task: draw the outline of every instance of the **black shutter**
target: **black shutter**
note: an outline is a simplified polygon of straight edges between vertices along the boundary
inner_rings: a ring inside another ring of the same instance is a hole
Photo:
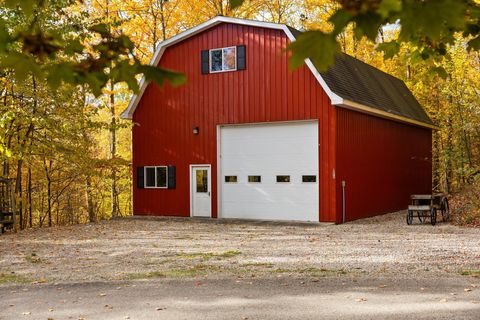
[[[207,50],[202,50],[201,55],[201,68],[202,74],[208,74],[210,73],[209,56],[209,51]]]
[[[168,189],[175,189],[176,187],[176,167],[174,166],[168,166],[167,175],[168,173],[168,185],[167,183]]]
[[[239,45],[241,46],[237,46],[237,70],[245,70],[246,68],[246,46],[244,45]]]
[[[144,184],[144,178],[145,172],[144,167],[137,167],[137,188],[142,189],[145,187]]]

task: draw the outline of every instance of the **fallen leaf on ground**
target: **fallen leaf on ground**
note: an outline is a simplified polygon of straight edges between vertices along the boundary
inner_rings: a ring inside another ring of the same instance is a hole
[[[358,302],[365,302],[368,300],[365,298],[359,298],[354,301]]]

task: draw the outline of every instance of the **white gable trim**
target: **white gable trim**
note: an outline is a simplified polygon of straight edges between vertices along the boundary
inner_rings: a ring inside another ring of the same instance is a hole
[[[296,41],[295,37],[286,25],[259,21],[217,16],[197,26],[178,34],[170,39],[164,41],[159,44],[149,65],[157,66],[166,48],[180,42],[221,23],[229,23],[280,30],[283,30],[291,42]],[[306,64],[313,74],[334,105],[342,104],[344,99],[332,92],[318,71],[314,66],[310,59],[306,59]],[[144,76],[139,83],[139,93],[133,96],[126,110],[121,113],[121,118],[126,119],[132,119],[135,110],[148,84],[146,82]]]

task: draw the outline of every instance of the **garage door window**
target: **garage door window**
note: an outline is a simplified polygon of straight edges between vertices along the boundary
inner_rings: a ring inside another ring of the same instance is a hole
[[[303,175],[302,178],[302,182],[307,183],[315,183],[316,181],[316,177],[317,179],[316,175]]]
[[[248,182],[251,183],[260,183],[261,181],[261,176],[253,175],[249,176],[248,177]]]
[[[290,182],[290,176],[288,175],[277,175],[276,177],[276,181],[279,183],[286,183]]]
[[[237,176],[225,176],[225,182],[228,183],[237,183],[238,179],[237,180]]]

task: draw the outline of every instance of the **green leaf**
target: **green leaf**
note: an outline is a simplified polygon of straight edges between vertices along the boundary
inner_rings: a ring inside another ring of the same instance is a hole
[[[391,42],[386,42],[378,44],[376,48],[378,52],[379,51],[380,51],[384,53],[384,58],[386,59],[390,59],[396,55],[400,50],[400,45],[398,42],[394,41],[389,41]]]
[[[401,11],[402,7],[402,1],[400,0],[382,0],[377,10],[377,14],[378,12],[383,18],[387,18],[392,12],[397,12]]]
[[[35,8],[38,4],[37,0],[19,0],[21,1],[15,0],[6,0],[6,6],[12,9],[16,9],[18,5],[22,10],[23,12],[26,16],[30,16],[32,15]]]
[[[90,31],[96,32],[102,35],[106,35],[109,34],[109,29],[107,25],[108,24],[100,23],[95,25],[94,25],[90,27],[89,28]]]
[[[443,79],[447,79],[448,78],[448,74],[446,70],[442,67],[441,66],[437,66],[430,69],[430,73],[431,75],[435,75],[435,74],[439,76]]]
[[[245,0],[229,0],[230,7],[233,9],[234,9],[240,6],[244,3]]]
[[[98,72],[94,72],[86,74],[85,79],[85,83],[87,83],[92,91],[93,94],[97,97],[101,95],[102,93],[102,88],[105,87],[106,83],[108,82],[108,78],[105,74]]]
[[[0,20],[0,52],[4,51],[6,50],[8,45],[12,40],[8,31],[6,27],[4,22]]]
[[[351,20],[352,19],[352,15],[342,9],[338,9],[329,19],[329,23],[330,21],[334,26],[333,34],[336,35],[340,34],[343,30],[348,24]]]
[[[67,55],[71,55],[75,53],[82,53],[84,49],[84,47],[79,40],[72,40],[65,45],[64,51]]]
[[[140,72],[143,73],[147,81],[155,81],[159,86],[163,86],[165,81],[169,81],[173,86],[179,86],[184,84],[187,80],[184,74],[173,71],[166,69],[160,68],[153,66],[145,65],[140,67]]]
[[[137,66],[132,64],[127,60],[122,60],[124,61],[117,62],[111,73],[111,78],[113,78],[115,82],[126,82],[130,89],[137,93],[138,89],[138,84],[135,76],[138,70]]]
[[[18,52],[12,52],[2,58],[0,62],[0,69],[10,69],[14,70],[15,77],[19,82],[23,82],[29,74],[33,74],[40,78],[42,77],[42,72],[40,68],[31,57]]]
[[[49,73],[47,77],[47,81],[51,88],[55,90],[59,87],[62,81],[66,83],[73,84],[75,83],[75,74],[71,65],[67,63],[60,63],[55,65],[50,68]]]
[[[473,39],[468,42],[468,50],[479,51],[480,51],[480,36],[477,36],[477,37]]]
[[[309,31],[300,35],[296,41],[291,43],[288,48],[293,53],[290,59],[290,68],[297,68],[303,65],[305,59],[310,58],[318,70],[322,72],[327,70],[334,62],[335,55],[340,51],[340,47],[336,40],[335,36],[330,34],[326,34],[319,31]]]
[[[356,16],[354,20],[356,24],[355,27],[355,36],[360,40],[364,35],[368,38],[373,41],[377,38],[379,31],[383,21],[380,15],[376,13],[368,12],[367,13]]]
[[[451,34],[456,30],[463,31],[466,26],[465,15],[466,17],[466,7],[464,1],[452,0],[437,0],[433,1],[408,1],[404,2],[404,7],[400,15],[400,22],[401,26],[400,39],[404,41],[408,41],[415,39],[427,37],[431,40],[436,41],[446,35]]]

